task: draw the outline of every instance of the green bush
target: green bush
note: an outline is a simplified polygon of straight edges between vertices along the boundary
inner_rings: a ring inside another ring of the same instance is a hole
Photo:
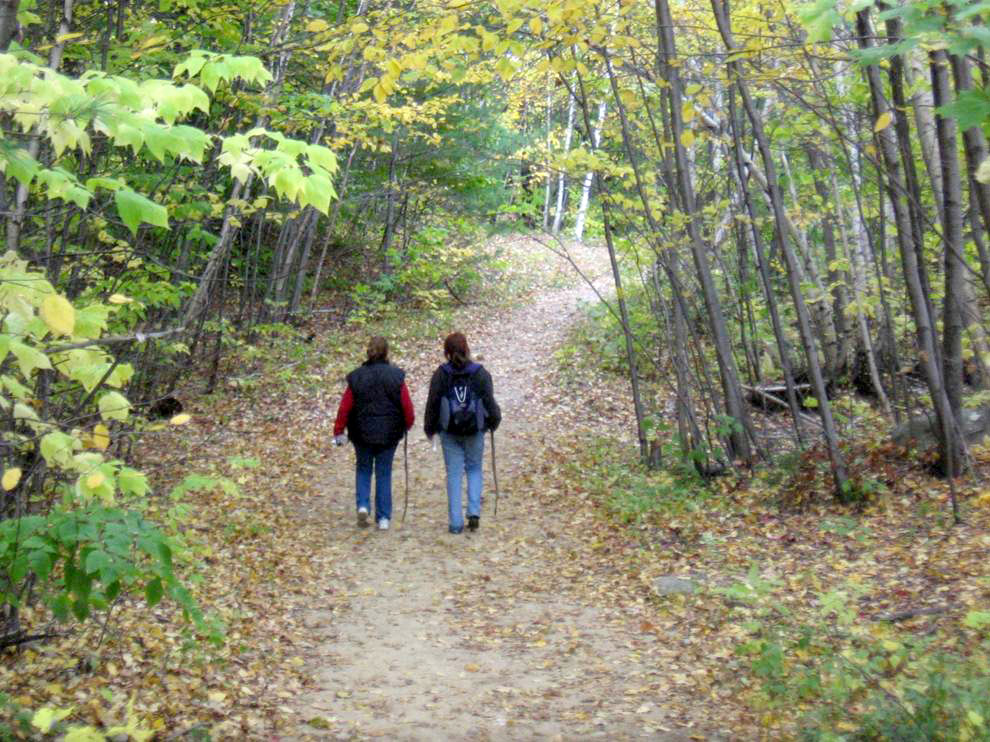
[[[819,596],[815,615],[803,620],[773,598],[776,582],[761,579],[755,567],[747,579],[718,591],[735,603],[737,611],[751,619],[743,624],[750,636],[736,648],[749,668],[749,701],[771,727],[783,722],[785,714],[796,720],[792,732],[801,739],[816,742],[900,740],[906,742],[934,740],[990,740],[990,643],[985,630],[990,623],[990,613],[972,612],[965,617],[961,641],[952,641],[953,649],[938,648],[935,636],[916,636],[887,623],[862,620],[854,600],[863,591],[854,585]]]

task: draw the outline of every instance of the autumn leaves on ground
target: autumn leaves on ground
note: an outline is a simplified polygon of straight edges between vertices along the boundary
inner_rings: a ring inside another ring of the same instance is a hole
[[[932,515],[945,509],[945,492],[921,468],[879,451],[874,465],[890,479],[890,494],[863,513],[836,510],[816,477],[821,452],[810,454],[775,492],[764,479],[729,478],[682,492],[670,471],[647,477],[647,493],[668,499],[663,509],[636,509],[622,498],[635,489],[630,417],[624,380],[600,371],[603,360],[579,330],[596,293],[532,242],[520,238],[496,244],[520,270],[495,292],[512,300],[465,307],[450,315],[396,315],[373,327],[393,339],[393,359],[406,368],[419,416],[444,332],[462,327],[493,376],[506,419],[496,438],[500,494],[496,519],[490,453],[486,450],[486,503],[478,534],[448,535],[441,455],[424,441],[418,422],[408,442],[408,511],[403,521],[405,483],[401,448],[394,473],[395,524],[389,533],[355,528],[351,452],[329,447],[332,418],[347,369],[356,363],[370,326],[344,326],[333,310],[314,316],[312,343],[274,338],[263,353],[231,359],[222,389],[210,397],[189,397],[190,424],[145,440],[139,456],[155,485],[151,516],[180,524],[189,550],[180,572],[217,628],[217,643],[198,637],[166,602],[153,609],[128,600],[105,621],[7,656],[0,680],[17,704],[73,710],[76,719],[157,731],[162,739],[736,739],[793,733],[794,716],[759,697],[759,682],[741,645],[761,619],[818,611],[822,595],[841,593],[882,640],[896,623],[921,636],[951,624],[986,600],[986,509],[976,492],[965,491],[969,521],[953,529]],[[607,255],[592,248],[571,249],[578,266],[607,287]],[[750,599],[769,584],[777,601],[769,612]],[[974,637],[953,629],[950,645],[963,646]]]

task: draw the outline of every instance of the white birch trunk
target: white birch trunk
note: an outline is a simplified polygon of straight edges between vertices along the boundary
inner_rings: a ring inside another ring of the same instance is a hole
[[[559,234],[563,215],[564,205],[564,201],[566,190],[566,172],[561,168],[558,179],[556,206],[552,228],[552,234]],[[575,108],[575,99],[573,95],[569,95],[567,126],[564,145],[564,154],[568,154],[572,141],[573,135]]]
[[[575,239],[579,242],[583,240],[583,235],[594,175],[593,171],[589,171],[584,178],[582,186],[582,193],[575,225]],[[606,101],[599,103],[597,121],[592,136],[593,150],[597,150],[600,145],[602,127],[607,106]]]

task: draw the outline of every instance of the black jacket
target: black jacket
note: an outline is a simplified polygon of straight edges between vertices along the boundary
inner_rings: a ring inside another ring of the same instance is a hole
[[[438,367],[432,376],[424,416],[424,432],[431,437],[440,430],[440,401],[447,394],[455,370],[449,362]],[[477,370],[469,377],[473,393],[483,402],[486,413],[486,430],[496,430],[501,422],[501,410],[493,395],[493,385],[490,373],[478,363]]]
[[[397,444],[406,431],[401,399],[401,390],[405,374],[403,370],[384,361],[365,362],[346,377],[354,399],[352,408],[348,417],[347,428],[350,439],[356,443],[368,446],[387,447]]]

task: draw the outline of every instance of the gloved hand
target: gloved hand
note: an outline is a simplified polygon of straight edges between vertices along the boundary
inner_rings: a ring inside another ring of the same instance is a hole
[[[333,446],[340,447],[346,444],[347,440],[346,435],[340,435],[334,436],[333,441]]]

